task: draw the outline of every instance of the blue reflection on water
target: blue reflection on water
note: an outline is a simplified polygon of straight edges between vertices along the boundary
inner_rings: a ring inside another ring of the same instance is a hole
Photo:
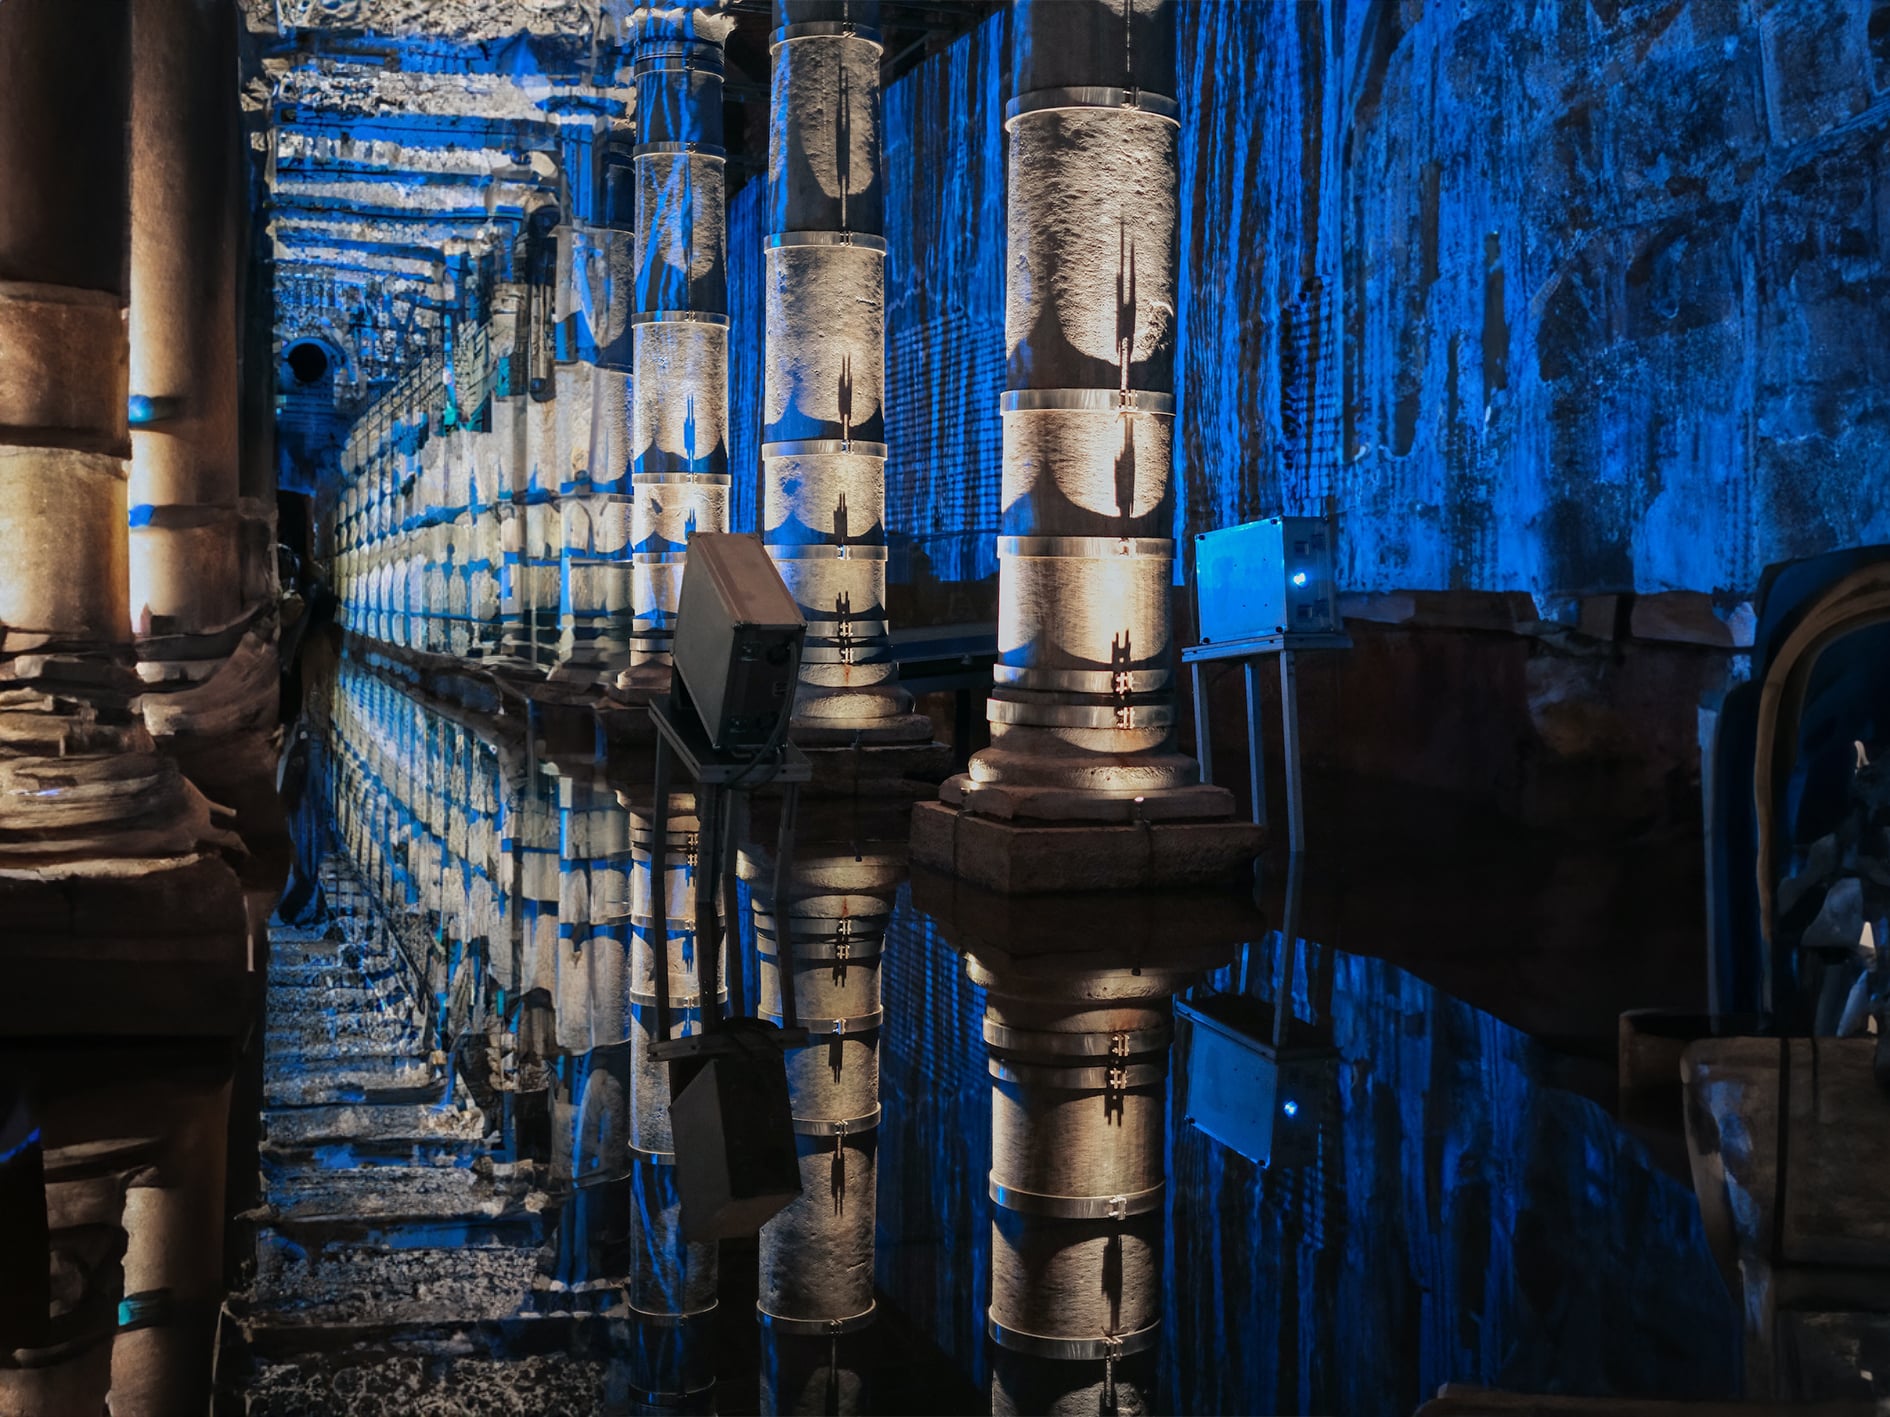
[[[1168,1233],[1159,1405],[1165,1411],[1408,1413],[1449,1380],[1527,1391],[1703,1397],[1732,1393],[1738,1364],[1735,1314],[1707,1249],[1690,1185],[1664,1172],[1597,1104],[1548,1083],[1550,1057],[1524,1035],[1381,960],[1334,952],[1327,1026],[1339,1059],[1331,1097],[1288,1099],[1281,1110],[1318,1130],[1315,1147],[1264,1170],[1191,1128],[1170,1105]],[[888,940],[877,1283],[974,1382],[986,1379],[981,1323],[989,1292],[990,1087],[980,1029],[984,993],[966,978],[962,959],[903,893]],[[1249,975],[1271,980],[1279,935],[1255,948]],[[1305,970],[1295,971],[1294,1013],[1312,1020]],[[1230,965],[1209,986],[1236,989],[1239,968]]]

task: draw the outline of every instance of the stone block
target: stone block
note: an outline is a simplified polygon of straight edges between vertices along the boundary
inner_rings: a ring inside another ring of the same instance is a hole
[[[1264,843],[1265,829],[1253,823],[1234,820],[1144,823],[1139,825],[1027,824],[963,812],[944,803],[920,803],[914,809],[912,842],[914,863],[964,878],[993,891],[1011,894],[1149,889],[1185,885],[1208,885],[1234,880],[1248,870]]]

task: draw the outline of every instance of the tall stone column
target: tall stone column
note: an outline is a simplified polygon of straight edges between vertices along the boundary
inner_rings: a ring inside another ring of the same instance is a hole
[[[1071,977],[1064,998],[1006,996],[1018,983],[989,975],[974,958],[971,975],[990,986],[984,1028],[992,1080],[992,1285],[987,1327],[995,1346],[993,1412],[1146,1412],[1162,1299],[1164,1157],[1171,1003],[1155,977]],[[1032,980],[1031,994],[1053,993]]]
[[[884,267],[877,0],[775,0],[770,141],[763,438],[764,538],[809,625],[793,722],[797,739],[817,743],[830,736],[929,740],[930,726],[896,682],[885,609]]]
[[[567,634],[555,678],[612,685],[630,662],[632,496],[630,459],[633,362],[631,328],[636,249],[634,123],[617,121],[598,141],[589,220],[574,227],[573,294],[595,364],[579,366],[578,377],[589,376],[587,447],[583,478],[562,493]]]
[[[999,661],[989,712],[993,743],[971,763],[974,783],[1146,792],[1187,786],[1197,778],[1193,762],[1172,750],[1174,648],[1171,642],[1173,369],[1178,181],[1173,10],[1170,0],[1014,0],[1014,97],[1008,106],[1007,391],[1004,395]]]
[[[134,417],[130,485],[130,615],[147,681],[188,685],[233,648],[219,634],[243,615],[238,515],[240,434],[237,319],[242,183],[235,14],[224,0],[133,0],[130,383]]]
[[[637,144],[634,150],[637,270],[633,324],[632,524],[632,664],[624,682],[643,688],[667,684],[674,619],[688,537],[696,530],[728,530],[726,208],[722,123],[723,45],[733,22],[716,0],[676,0],[670,4],[637,8],[634,17],[633,73],[636,87]]]
[[[761,1230],[757,1316],[763,1330],[762,1412],[862,1412],[872,1409],[857,1341],[840,1341],[872,1324],[875,1314],[873,1281],[879,1091],[879,1038],[884,1016],[880,978],[886,930],[905,868],[903,847],[850,839],[800,845],[791,864],[787,900],[773,899],[773,861],[745,854],[740,863],[753,891],[762,1017],[780,1021],[784,988],[793,988],[797,1020],[814,1038],[787,1056],[789,1091],[802,1183],[801,1193]],[[792,942],[791,984],[784,979],[780,944],[785,932]]]
[[[1028,886],[1014,868],[1012,844],[934,815],[915,818],[915,858],[1007,891],[1176,883],[1233,872],[1259,849],[1259,829],[1232,823],[1232,794],[1200,783],[1195,762],[1174,748],[1173,493],[1178,136],[1173,0],[1013,0],[1013,97],[1007,108],[1006,390],[1004,394],[998,657],[988,711],[992,743],[941,790],[941,802],[984,818],[1095,826],[1102,831],[1064,833],[1056,879]],[[1153,850],[1140,829],[1168,822],[1224,825]],[[1122,860],[1103,843],[1113,829]]]
[[[128,617],[126,264],[129,208],[127,149],[130,85],[130,6],[122,0],[76,7],[61,0],[10,0],[0,8],[0,188],[12,195],[0,205],[0,546],[0,673],[11,723],[0,751],[0,870],[29,868],[52,874],[84,872],[104,858],[164,858],[190,853],[210,833],[206,809],[169,760],[156,755],[139,713]]]

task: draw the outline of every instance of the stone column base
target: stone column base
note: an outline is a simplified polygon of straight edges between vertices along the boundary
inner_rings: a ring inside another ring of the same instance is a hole
[[[1143,819],[1131,825],[1125,811],[1122,825],[1070,817],[1058,822],[1014,810],[1006,819],[986,812],[984,797],[995,789],[978,789],[976,812],[942,801],[916,804],[912,820],[913,863],[1007,894],[1129,890],[1217,884],[1237,880],[1250,870],[1265,841],[1265,827],[1223,816],[1218,820]]]

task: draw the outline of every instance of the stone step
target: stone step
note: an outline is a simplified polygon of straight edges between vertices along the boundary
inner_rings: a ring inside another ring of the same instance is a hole
[[[478,1142],[485,1130],[484,1116],[476,1109],[441,1108],[423,1104],[368,1105],[362,1104],[338,1104],[266,1112],[264,1119],[264,1144],[277,1148],[310,1148],[326,1144],[381,1142],[387,1143]]]
[[[478,1413],[485,1417],[581,1417],[629,1412],[623,1380],[612,1381],[611,1365],[605,1360],[550,1354],[505,1360],[467,1353],[403,1353],[354,1358],[336,1357],[313,1363],[262,1363],[246,1394],[243,1411],[250,1417],[300,1417],[317,1412],[329,1417],[378,1417],[387,1413]]]
[[[537,1247],[358,1249],[313,1254],[277,1235],[267,1235],[259,1246],[256,1278],[247,1302],[246,1326],[251,1328],[436,1326],[501,1320],[518,1313],[532,1293],[540,1264]]]

